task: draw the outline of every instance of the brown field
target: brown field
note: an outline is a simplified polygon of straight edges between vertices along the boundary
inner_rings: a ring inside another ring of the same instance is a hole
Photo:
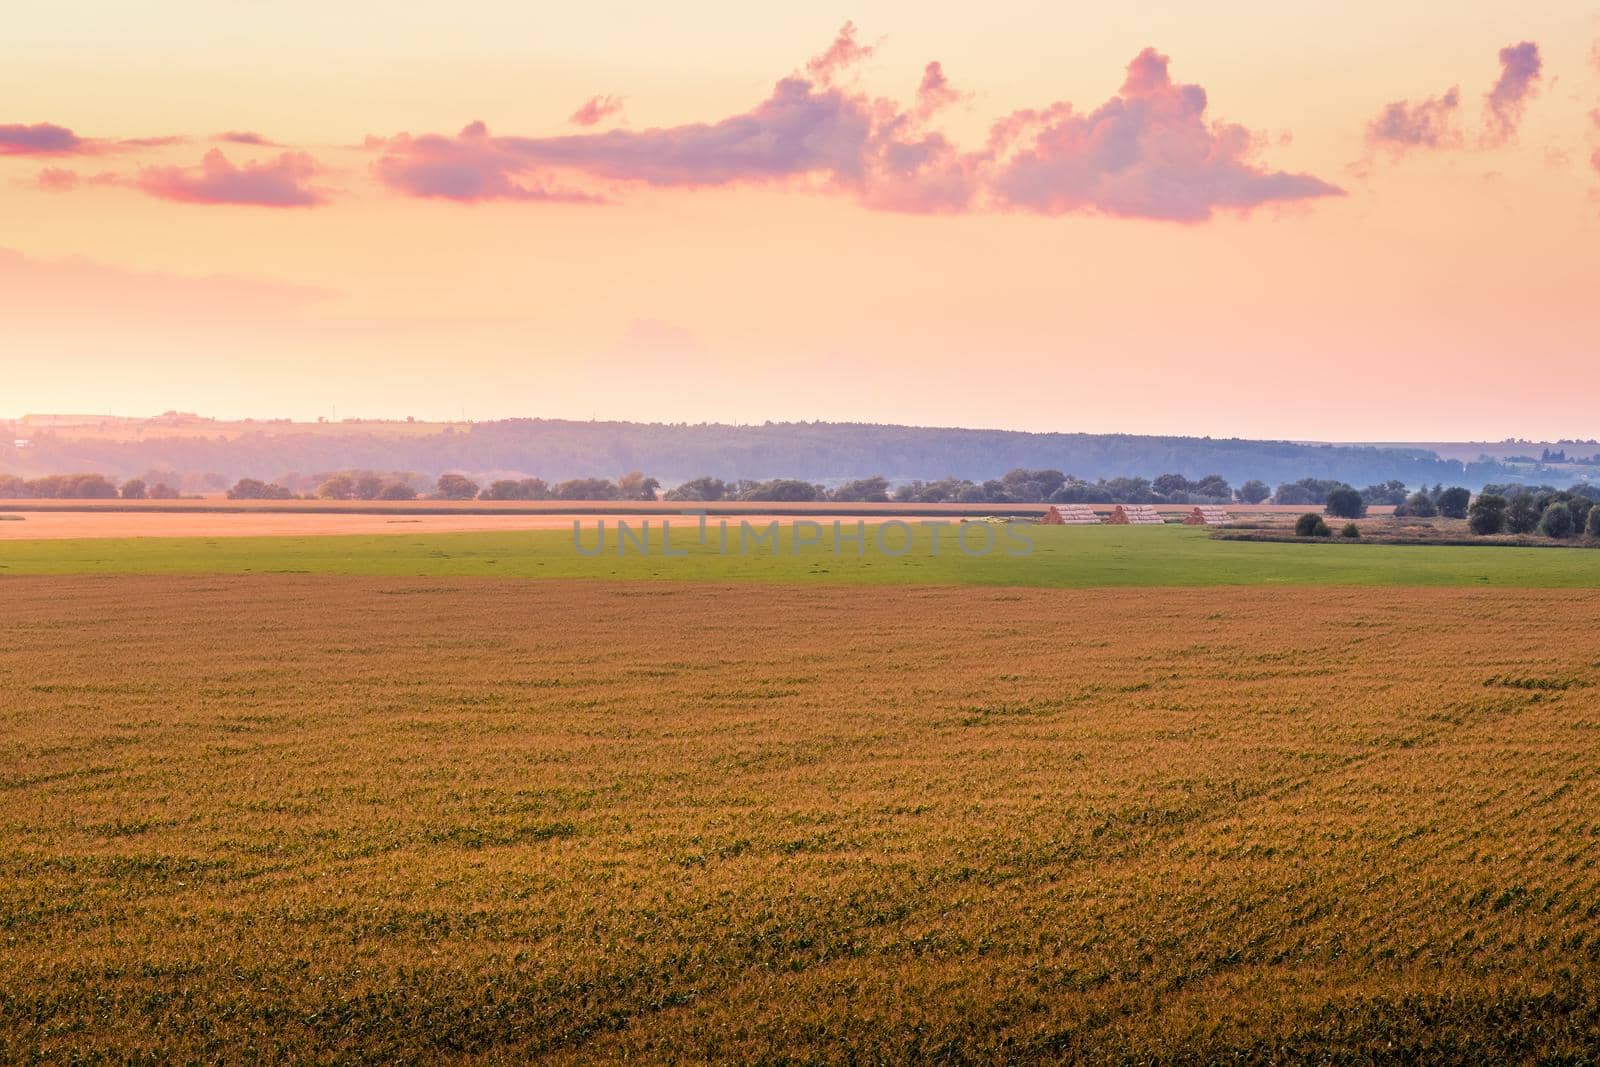
[[[0,578],[0,1060],[206,1061],[456,1059],[484,1061],[963,1062],[1337,1061],[1593,1062],[1600,1053],[1600,593],[1577,591],[1263,589],[1046,591],[290,578]]]

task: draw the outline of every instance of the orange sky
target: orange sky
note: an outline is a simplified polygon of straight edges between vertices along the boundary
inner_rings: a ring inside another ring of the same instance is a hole
[[[1562,2],[1518,12],[1496,3],[1351,2],[1317,15],[1259,1],[1088,11],[1062,3],[799,5],[780,13],[750,4],[426,5],[168,1],[156,7],[68,1],[9,9],[0,60],[0,412],[190,410],[221,416],[599,417],[667,421],[857,420],[1038,429],[1384,440],[1596,436],[1600,286],[1600,119],[1600,9]],[[813,66],[849,19],[859,30]],[[597,96],[588,127],[570,118]]]

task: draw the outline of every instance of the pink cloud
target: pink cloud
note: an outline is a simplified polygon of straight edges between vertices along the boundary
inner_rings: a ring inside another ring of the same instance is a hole
[[[931,61],[926,65],[916,98],[916,114],[919,119],[925,120],[937,112],[959,101],[963,94],[953,88],[938,61]]]
[[[277,143],[256,132],[250,131],[227,131],[216,135],[212,139],[219,142],[262,147],[282,147]]]
[[[621,112],[623,105],[621,98],[608,95],[596,95],[588,100],[569,117],[569,123],[586,127],[595,125],[608,118]]]
[[[828,85],[836,74],[868,58],[874,53],[876,46],[859,44],[856,39],[857,30],[853,22],[847,21],[841,28],[834,40],[826,50],[808,62],[806,70],[819,84]]]
[[[1515,136],[1528,100],[1536,94],[1542,69],[1542,61],[1539,49],[1535,43],[1525,41],[1501,49],[1498,55],[1502,70],[1500,76],[1486,98],[1488,126],[1487,140],[1492,144],[1503,144]]]
[[[64,168],[47,167],[42,169],[37,176],[37,185],[42,190],[53,192],[66,192],[77,188],[80,183],[80,177],[75,171]]]
[[[921,130],[914,116],[898,111],[893,104],[793,76],[779,80],[771,96],[748,112],[713,122],[639,131],[613,130],[605,133],[546,138],[501,138],[497,142],[506,152],[548,167],[574,170],[608,180],[641,182],[652,185],[698,187],[812,178],[827,188],[857,193],[872,206],[891,210],[952,211],[965,209],[975,191],[975,161],[963,157],[940,133]]]
[[[545,138],[500,138],[506,151],[553,166],[567,167],[610,179],[642,181],[654,185],[713,185],[788,177],[813,172],[823,172],[847,179],[857,179],[863,170],[863,148],[874,131],[870,107],[836,89],[818,90],[814,83],[798,77],[781,79],[771,96],[751,111],[715,122],[636,131],[623,130]]]
[[[1437,148],[1459,143],[1461,136],[1453,124],[1461,101],[1459,88],[1454,87],[1442,96],[1429,98],[1417,103],[1398,101],[1388,104],[1367,128],[1368,143],[1399,152],[1412,148]]]
[[[1171,82],[1167,57],[1147,48],[1131,62],[1121,92],[1089,114],[1076,113],[1070,104],[1058,103],[1042,112],[1022,112],[998,123],[990,145],[1001,152],[1018,140],[1022,145],[997,162],[990,186],[1002,206],[1048,214],[1089,212],[1124,217],[1192,222],[1207,221],[1218,208],[1246,212],[1263,205],[1342,195],[1342,190],[1312,175],[1273,171],[1253,161],[1257,141],[1243,126],[1207,121],[1207,96],[1202,87]]]
[[[0,156],[56,156],[78,154],[89,150],[91,143],[79,137],[70,129],[47,123],[29,125],[11,124],[0,125]]]
[[[1596,130],[1600,132],[1600,108],[1595,108],[1589,112],[1589,117]],[[1600,173],[1600,149],[1597,149],[1591,157],[1590,161],[1593,168]],[[1600,64],[1600,55],[1597,55],[1597,64]],[[1600,45],[1597,45],[1597,53],[1600,53]]]
[[[404,133],[388,139],[369,138],[368,146],[382,149],[384,154],[373,166],[380,181],[392,190],[416,197],[447,199],[466,202],[497,200],[595,202],[601,198],[584,193],[550,188],[528,178],[540,170],[538,161],[507,147],[505,140],[491,137],[483,122],[473,122],[453,138],[440,135],[411,136]]]
[[[185,203],[247,205],[271,207],[306,207],[326,202],[326,195],[307,183],[322,170],[308,153],[285,152],[272,161],[236,166],[228,161],[219,149],[209,150],[198,167],[143,167],[131,184],[153,197]]]

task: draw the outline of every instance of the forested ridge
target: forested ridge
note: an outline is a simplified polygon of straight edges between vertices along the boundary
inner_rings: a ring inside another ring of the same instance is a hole
[[[479,476],[534,476],[554,480],[644,470],[668,485],[709,473],[725,479],[793,478],[828,483],[879,473],[893,481],[953,477],[980,480],[1017,467],[1057,469],[1083,479],[1148,476],[1172,471],[1196,478],[1215,473],[1235,483],[1256,478],[1271,483],[1314,477],[1358,485],[1397,479],[1411,485],[1442,482],[1476,486],[1516,475],[1499,462],[1461,463],[1424,450],[1215,438],[935,428],[853,423],[769,423],[750,426],[516,419],[450,427],[434,434],[394,435],[354,423],[349,429],[275,424],[234,436],[156,436],[120,441],[75,437],[70,430],[40,432],[25,450],[0,441],[0,470],[21,474],[90,470],[121,478],[168,470],[191,480],[207,472],[225,481],[352,469],[414,471],[426,476],[456,470]]]

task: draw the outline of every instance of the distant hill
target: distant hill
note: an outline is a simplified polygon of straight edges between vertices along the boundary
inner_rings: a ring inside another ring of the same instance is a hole
[[[1056,469],[1086,479],[1178,473],[1193,478],[1218,473],[1236,485],[1253,477],[1272,484],[1304,478],[1335,479],[1359,486],[1396,479],[1411,485],[1440,482],[1478,487],[1487,482],[1533,480],[1551,473],[1494,460],[1473,462],[1414,445],[1360,446],[1211,438],[1006,431],[824,422],[732,426],[522,419],[467,424],[220,422],[187,418],[181,426],[152,419],[140,426],[119,419],[114,429],[52,424],[45,418],[10,424],[0,436],[0,471],[27,474],[90,470],[121,479],[166,470],[194,478],[210,472],[214,481],[363,468],[434,475],[454,469],[478,476],[535,476],[550,480],[642,470],[669,485],[706,473],[727,479],[788,477],[827,483],[879,473],[896,482],[952,476],[983,480],[1017,467]],[[16,436],[25,433],[28,447],[16,448]]]

